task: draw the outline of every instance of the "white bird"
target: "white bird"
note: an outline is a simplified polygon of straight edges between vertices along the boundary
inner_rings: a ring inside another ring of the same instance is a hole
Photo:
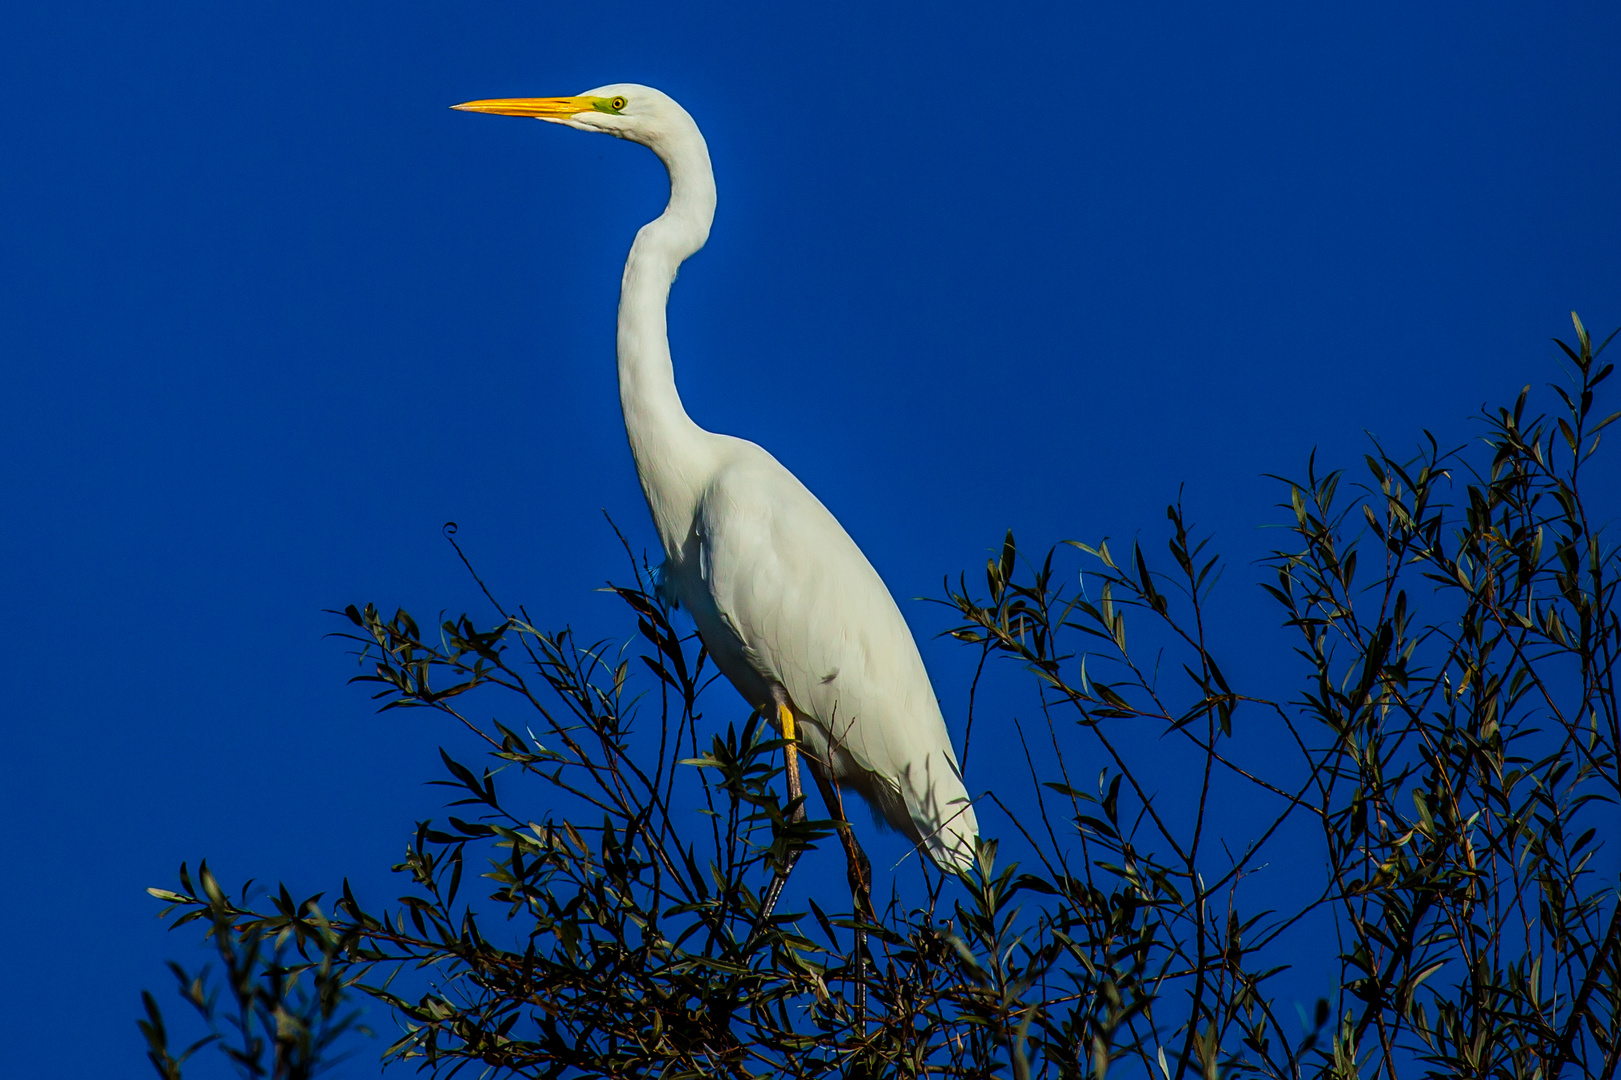
[[[671,196],[662,215],[639,230],[624,268],[617,328],[618,378],[625,426],[636,469],[665,553],[660,588],[691,614],[710,656],[751,706],[776,723],[787,741],[790,791],[798,797],[794,745],[807,756],[831,812],[843,822],[839,789],[852,789],[945,870],[972,868],[977,822],[935,694],[908,626],[877,572],[832,514],[787,468],[753,442],[706,431],[688,417],[676,389],[667,333],[666,304],[678,267],[706,243],[717,201],[707,144],[690,114],[666,94],[646,86],[614,83],[573,97],[485,100],[454,106],[461,110],[536,118],[637,142],[651,149],[668,169]],[[853,860],[860,854],[846,825],[841,832]]]

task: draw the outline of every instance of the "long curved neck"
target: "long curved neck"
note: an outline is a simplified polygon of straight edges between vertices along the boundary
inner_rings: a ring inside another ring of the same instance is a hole
[[[699,497],[714,467],[713,437],[687,416],[675,385],[667,331],[666,308],[669,291],[681,263],[705,244],[713,218],[716,196],[707,146],[695,123],[651,146],[670,172],[671,195],[663,215],[640,229],[625,265],[619,306],[617,344],[619,386],[625,427],[641,483],[667,556],[677,558],[690,530]]]

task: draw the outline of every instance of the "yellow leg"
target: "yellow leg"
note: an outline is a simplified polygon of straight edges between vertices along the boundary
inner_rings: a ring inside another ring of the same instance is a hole
[[[801,783],[794,717],[791,708],[782,700],[777,705],[777,723],[785,742],[785,763],[790,802],[798,804],[792,815],[792,822],[802,821],[806,814]],[[773,880],[761,897],[761,906],[750,941],[755,937],[770,918],[789,875],[801,852],[796,847],[788,851],[785,864],[779,868]]]
[[[787,780],[790,800],[800,800],[803,794],[799,768],[795,722],[791,708],[785,703],[779,702],[777,707],[779,727],[786,742],[784,750]],[[805,814],[802,804],[795,814],[795,820],[799,820]]]
[[[813,770],[825,804],[837,823],[837,830],[847,855],[849,877],[857,916],[875,923],[870,897],[870,865],[844,815],[841,793],[831,780]],[[777,705],[778,726],[785,741],[785,763],[790,799],[801,802],[792,819],[799,821],[805,817],[798,757],[796,727],[792,709],[782,700]],[[858,1027],[865,1032],[866,998],[865,973],[866,969],[867,937],[865,930],[857,929],[852,958],[856,972],[855,987],[855,1007]],[[770,918],[791,869],[800,854],[796,850],[790,853],[789,862],[780,870],[762,897],[761,913],[756,922],[754,934]]]

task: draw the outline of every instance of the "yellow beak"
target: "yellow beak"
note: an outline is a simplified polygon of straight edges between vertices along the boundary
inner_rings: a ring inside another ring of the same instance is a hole
[[[570,97],[493,99],[473,101],[452,106],[456,110],[545,119],[560,119],[595,110],[594,98],[582,96]]]

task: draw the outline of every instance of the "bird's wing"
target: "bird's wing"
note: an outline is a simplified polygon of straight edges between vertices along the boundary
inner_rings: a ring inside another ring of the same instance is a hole
[[[835,518],[792,474],[757,446],[741,444],[749,449],[718,470],[700,503],[698,524],[704,588],[715,610],[741,643],[747,663],[768,682],[780,683],[798,709],[819,724],[833,747],[815,746],[817,732],[807,732],[807,749],[828,753],[838,779],[851,781],[896,827],[938,850],[931,837],[946,818],[953,818],[949,860],[962,865],[960,836],[977,832],[938,703],[910,631],[881,578]],[[841,752],[868,777],[848,776],[837,760]],[[864,791],[863,778],[888,790]]]

